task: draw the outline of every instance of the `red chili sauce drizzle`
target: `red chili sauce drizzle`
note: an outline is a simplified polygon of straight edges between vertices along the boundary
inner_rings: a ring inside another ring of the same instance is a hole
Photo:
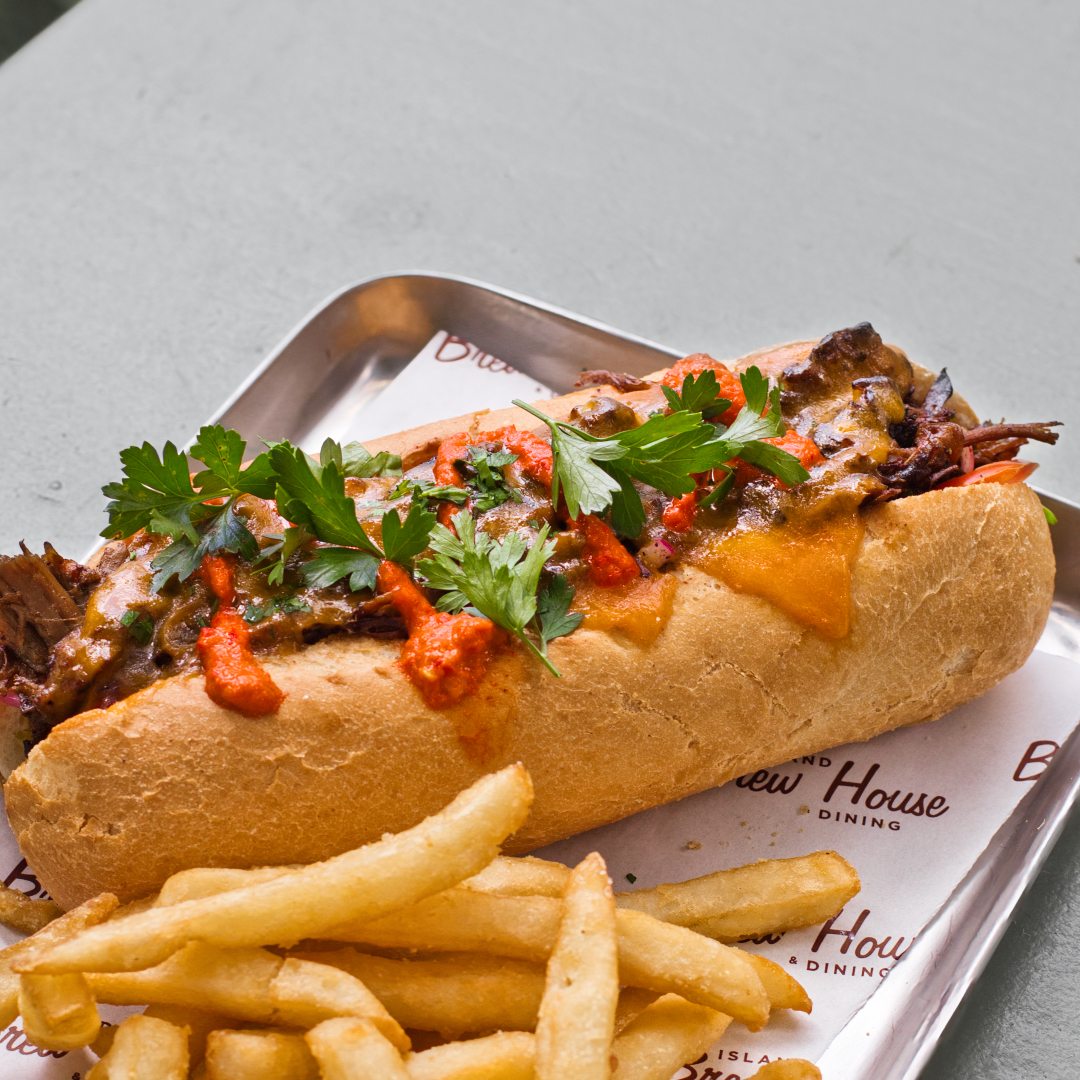
[[[207,556],[202,563],[199,572],[220,605],[211,618],[210,626],[201,629],[197,643],[197,649],[204,668],[206,693],[216,704],[249,716],[262,716],[277,712],[286,697],[251,651],[249,627],[232,605],[235,599],[235,566],[233,560],[222,556]]]
[[[388,596],[404,621],[408,636],[398,661],[402,670],[418,689],[429,708],[444,708],[457,703],[475,690],[487,670],[500,636],[498,628],[489,620],[464,613],[454,614],[436,611],[404,568],[394,563],[383,560],[377,572],[377,589]]]

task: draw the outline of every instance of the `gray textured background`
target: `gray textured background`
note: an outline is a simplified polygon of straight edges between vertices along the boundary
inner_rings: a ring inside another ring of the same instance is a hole
[[[1074,359],[1080,331],[1080,139],[1080,6],[1067,0],[1032,3],[677,3],[350,3],[345,0],[87,0],[0,69],[0,550],[48,538],[79,554],[102,522],[99,486],[116,475],[116,448],[140,438],[182,440],[322,295],[355,278],[414,265],[486,278],[675,345],[726,354],[867,319],[928,365],[944,365],[984,415],[1080,422]],[[1077,1077],[1080,829],[1075,821],[927,1075],[931,1078]],[[1048,488],[1077,499],[1076,434],[1068,434],[1037,477]]]

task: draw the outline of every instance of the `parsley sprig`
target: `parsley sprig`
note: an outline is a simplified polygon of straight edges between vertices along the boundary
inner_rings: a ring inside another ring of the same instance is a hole
[[[205,555],[231,551],[251,559],[259,553],[257,541],[242,519],[234,513],[236,501],[243,493],[269,499],[273,494],[272,470],[267,454],[259,454],[247,468],[243,468],[245,442],[239,434],[216,424],[202,427],[189,454],[204,467],[192,478],[186,456],[168,441],[160,454],[148,443],[121,451],[124,480],[104,486],[109,524],[102,534],[105,538],[125,537],[141,529],[169,536],[173,542],[153,560],[153,588],[160,589],[174,574],[183,580],[195,571]]]
[[[238,433],[218,425],[204,425],[188,453],[203,467],[192,477],[187,456],[168,441],[160,453],[148,443],[121,451],[124,480],[104,486],[109,524],[101,534],[108,538],[129,536],[141,529],[168,536],[172,542],[154,558],[152,588],[158,592],[174,576],[183,582],[195,572],[205,556],[229,551],[249,561],[268,560],[270,584],[282,584],[287,559],[314,538],[348,549],[353,560],[366,558],[372,582],[377,560],[385,557],[408,564],[423,550],[436,517],[421,506],[412,506],[403,523],[395,510],[387,511],[382,521],[384,551],[366,534],[344,489],[344,478],[401,474],[401,459],[384,451],[374,456],[358,443],[340,445],[329,439],[323,445],[318,464],[289,442],[272,444],[244,467],[246,442]],[[277,500],[280,511],[294,524],[260,551],[258,541],[236,509],[237,500],[244,495]]]
[[[301,567],[301,574],[306,584],[313,587],[327,587],[347,577],[352,591],[374,587],[378,563],[384,558],[408,566],[428,545],[428,538],[436,521],[436,514],[419,502],[412,502],[404,521],[394,507],[384,511],[380,522],[382,547],[374,541],[357,518],[355,502],[346,493],[344,467],[335,445],[328,448],[325,443],[318,463],[299,448],[287,443],[271,446],[269,454],[276,481],[275,495],[279,510],[286,518],[329,546],[318,549]]]
[[[781,435],[786,427],[780,411],[779,388],[769,389],[768,381],[755,366],[740,375],[746,403],[727,429],[704,418],[723,403],[714,374],[685,379],[682,394],[668,395],[669,414],[655,414],[639,426],[605,438],[594,437],[568,423],[554,420],[521,400],[513,402],[550,427],[554,462],[552,496],[556,503],[561,491],[571,517],[609,512],[616,532],[628,537],[638,536],[645,524],[645,511],[634,481],[656,488],[669,496],[685,495],[697,487],[693,475],[720,470],[730,474],[724,463],[738,456],[789,483],[799,483],[810,476],[795,456],[761,440]]]
[[[440,524],[434,528],[429,542],[434,557],[418,562],[417,572],[428,587],[444,592],[437,605],[441,611],[467,611],[486,617],[518,638],[556,677],[560,674],[548,656],[547,643],[576,629],[583,616],[567,613],[574,591],[563,578],[560,585],[551,585],[538,597],[541,571],[556,549],[554,541],[548,539],[549,528],[546,524],[540,529],[531,547],[517,532],[498,540],[478,530],[470,513],[461,510],[451,519],[457,534]]]
[[[689,373],[685,378],[681,388],[677,391],[665,385],[660,387],[672,411],[701,412],[705,419],[712,420],[720,416],[730,408],[732,402],[720,396],[720,390],[715,371],[706,370],[696,376]]]

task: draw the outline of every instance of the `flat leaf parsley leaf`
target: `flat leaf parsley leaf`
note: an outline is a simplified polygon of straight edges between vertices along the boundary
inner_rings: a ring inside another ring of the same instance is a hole
[[[360,442],[350,442],[343,445],[329,438],[324,441],[320,451],[320,464],[324,466],[331,463],[335,464],[345,477],[366,478],[381,476],[400,476],[402,472],[402,462],[400,457],[383,450],[373,456]]]
[[[306,585],[313,588],[327,588],[347,577],[350,591],[357,592],[375,587],[379,558],[353,548],[333,547],[321,547],[308,559],[303,562],[300,568],[301,577]]]
[[[548,539],[549,526],[543,525],[530,548],[519,534],[512,533],[499,540],[477,530],[474,520],[466,511],[459,511],[452,519],[457,535],[442,525],[435,526],[429,542],[435,556],[418,562],[417,571],[428,587],[447,593],[438,606],[442,610],[459,610],[464,607],[489,619],[518,638],[558,677],[559,673],[547,656],[546,642],[534,624],[538,609],[537,593],[541,571],[554,552],[555,543]]]
[[[576,591],[564,574],[554,574],[540,592],[537,603],[537,615],[539,634],[545,653],[547,644],[554,639],[571,634],[582,623],[584,616],[579,612],[570,613],[569,608]]]
[[[643,483],[673,497],[696,490],[696,475],[719,469],[730,472],[725,463],[738,456],[790,483],[799,483],[810,476],[798,459],[763,439],[782,435],[786,426],[780,411],[780,392],[753,366],[739,376],[747,402],[729,428],[706,420],[701,409],[712,410],[726,400],[720,398],[715,374],[707,372],[695,380],[684,380],[682,396],[673,391],[666,397],[673,411],[653,414],[642,424],[602,439],[593,437],[565,422],[553,420],[521,400],[513,402],[548,425],[551,432],[554,464],[552,494],[556,502],[561,491],[572,519],[581,513],[600,514],[610,510],[612,525],[620,535],[635,537],[645,525],[645,511],[635,483]]]
[[[712,420],[720,416],[730,408],[732,401],[721,397],[716,373],[712,370],[705,370],[697,376],[689,374],[685,377],[681,389],[677,391],[665,385],[660,386],[670,408],[674,412],[679,411],[700,412],[706,420]]]
[[[314,462],[303,450],[290,444],[284,443],[273,446],[269,452],[277,480],[276,497],[279,510],[289,521],[305,527],[316,537],[326,543],[357,548],[378,558],[382,558],[382,552],[366,533],[358,520],[354,501],[344,493],[344,473],[332,457],[322,464]]]
[[[407,515],[402,521],[395,509],[386,510],[381,520],[383,546],[386,559],[410,567],[413,560],[428,547],[430,534],[437,521],[437,515],[428,509],[420,502],[412,502]]]
[[[246,493],[266,498],[272,493],[269,458],[261,453],[246,469],[242,466],[246,444],[240,435],[219,425],[205,425],[191,448],[191,457],[205,466],[192,480],[187,456],[168,441],[160,454],[149,443],[124,449],[120,455],[125,479],[103,486],[110,525],[101,533],[107,538],[129,536],[141,529],[171,537],[172,543],[151,562],[155,571],[152,586],[157,591],[174,575],[183,580],[192,574],[205,555],[226,551],[252,558],[258,547],[255,537],[235,511],[236,498]]]

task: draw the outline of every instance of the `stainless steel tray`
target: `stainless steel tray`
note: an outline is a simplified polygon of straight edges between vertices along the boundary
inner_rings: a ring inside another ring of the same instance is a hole
[[[359,408],[384,388],[440,329],[458,335],[559,391],[569,390],[581,368],[607,368],[645,375],[684,353],[512,292],[460,277],[416,272],[371,278],[343,288],[312,312],[213,417],[252,440],[282,438],[310,447],[339,432],[334,419]],[[1080,793],[1080,731],[1063,746],[1039,783],[1033,786],[974,867],[885,982],[836,1039],[822,1060],[830,1076],[866,1080],[908,1080],[917,1076],[963,996],[976,979],[1005,930],[1019,900],[1036,875]],[[1058,564],[1055,602],[1040,648],[1080,662],[1080,507],[1044,492],[1040,494],[1059,519],[1052,533]]]

